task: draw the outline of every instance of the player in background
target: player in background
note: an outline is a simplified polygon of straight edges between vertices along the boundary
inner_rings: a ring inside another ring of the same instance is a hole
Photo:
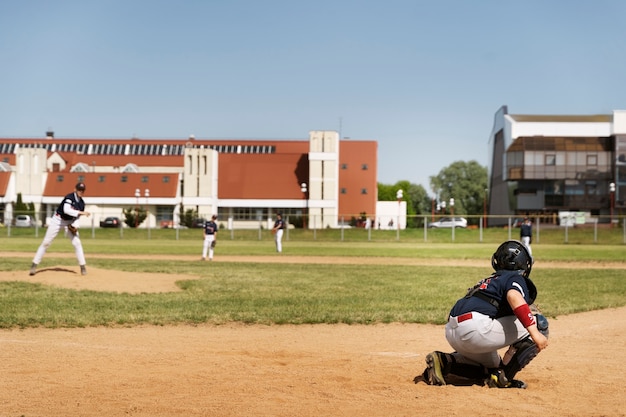
[[[37,267],[43,258],[49,246],[56,237],[61,229],[65,229],[65,233],[74,247],[76,257],[80,266],[81,274],[87,275],[85,257],[78,231],[79,225],[79,219],[81,215],[90,216],[90,212],[85,211],[85,204],[83,198],[86,188],[84,183],[80,182],[76,184],[74,192],[67,194],[57,208],[55,213],[50,219],[45,236],[33,259],[29,274],[35,276]]]
[[[525,217],[520,227],[520,241],[525,245],[529,252],[532,257],[532,251],[531,247],[532,239],[532,224],[529,218]]]
[[[521,242],[512,240],[500,245],[492,257],[492,266],[495,272],[490,276],[481,280],[473,287],[468,290],[465,296],[457,301],[450,311],[445,330],[446,339],[455,352],[449,353],[434,351],[425,356],[427,367],[423,373],[423,378],[426,383],[432,385],[447,385],[446,377],[452,375],[482,382],[492,388],[526,388],[526,383],[514,378],[539,352],[548,346],[548,321],[534,305],[538,290],[529,278],[533,262],[525,246]],[[497,351],[508,346],[508,350],[502,359]]]
[[[274,233],[275,239],[276,250],[278,253],[282,253],[282,239],[284,231],[285,225],[283,218],[281,213],[277,213],[277,217],[275,221],[274,226],[271,233]]]
[[[211,219],[204,224],[203,233],[203,242],[202,261],[205,261],[207,257],[207,251],[209,261],[212,261],[214,256],[214,249],[216,245],[216,240],[218,229],[218,227],[215,221],[217,219],[217,215],[213,215]]]

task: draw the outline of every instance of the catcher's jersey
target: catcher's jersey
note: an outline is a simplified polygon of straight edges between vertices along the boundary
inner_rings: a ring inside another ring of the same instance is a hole
[[[72,216],[64,212],[64,205],[69,204],[75,210],[80,211],[84,211],[85,207],[84,200],[80,197],[75,194],[77,193],[71,193],[66,195],[63,200],[59,205],[56,210],[56,214],[57,214],[64,220],[74,220],[78,218],[78,216]]]
[[[207,235],[214,235],[217,231],[217,226],[215,222],[211,220],[210,220],[206,222],[204,227],[206,236]]]
[[[536,295],[536,289],[532,283],[532,289],[530,289],[526,278],[521,275],[520,271],[513,271],[503,270],[496,272],[489,277],[482,280],[463,298],[459,299],[450,311],[450,316],[458,316],[470,312],[476,312],[484,314],[492,318],[507,316],[514,314],[506,298],[507,292],[512,289],[520,292],[528,304],[532,304]],[[491,302],[488,300],[495,300]]]

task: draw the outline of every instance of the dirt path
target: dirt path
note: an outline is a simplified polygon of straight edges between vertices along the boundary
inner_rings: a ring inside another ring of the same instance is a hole
[[[456,386],[434,387],[413,380],[423,372],[425,354],[433,350],[449,350],[443,334],[443,326],[407,324],[356,326],[340,325],[260,326],[241,325],[116,328],[0,330],[0,349],[3,367],[0,395],[0,416],[82,416],[86,417],[117,416],[416,416],[626,416],[622,377],[626,372],[623,356],[626,348],[626,307],[612,309],[552,318],[550,346],[518,375],[529,384],[528,390],[496,390],[478,386]],[[79,276],[77,267],[50,267],[31,277],[24,271],[0,274],[0,280],[23,280],[78,289],[133,292],[152,291],[179,291],[174,282],[181,276],[113,272],[90,267],[88,277]]]

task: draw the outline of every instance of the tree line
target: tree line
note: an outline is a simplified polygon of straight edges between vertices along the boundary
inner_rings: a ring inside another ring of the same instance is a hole
[[[485,201],[487,195],[488,175],[487,168],[473,160],[471,161],[457,161],[444,168],[436,176],[430,176],[430,187],[434,197],[430,195],[422,185],[414,184],[407,180],[403,180],[391,185],[378,183],[378,201],[396,201],[397,191],[403,189],[403,199],[407,204],[407,214],[409,221],[414,223],[413,227],[421,226],[422,220],[421,215],[430,215],[434,210],[436,214],[449,214],[449,199],[454,198],[454,216],[473,215],[479,215],[483,213]],[[445,201],[445,209],[442,207]]]

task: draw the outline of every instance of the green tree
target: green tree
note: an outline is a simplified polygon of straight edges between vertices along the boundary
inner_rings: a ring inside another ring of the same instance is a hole
[[[482,166],[476,161],[473,160],[468,162],[462,161],[457,161],[446,167],[441,170],[438,175],[430,177],[430,182],[431,188],[437,197],[437,201],[449,203],[450,198],[454,198],[454,213],[460,215],[466,214],[471,215],[478,215],[482,214],[485,194],[485,189],[487,188],[488,172],[486,167]],[[478,221],[474,219],[474,224]]]
[[[192,228],[194,220],[198,218],[198,214],[197,210],[193,209],[187,209],[185,210],[181,203],[181,210],[180,212],[182,213],[180,221],[181,224],[189,228]]]
[[[147,213],[145,209],[139,207],[137,208],[128,208],[123,210],[124,218],[124,222],[128,227],[135,228],[139,226],[147,217]]]

